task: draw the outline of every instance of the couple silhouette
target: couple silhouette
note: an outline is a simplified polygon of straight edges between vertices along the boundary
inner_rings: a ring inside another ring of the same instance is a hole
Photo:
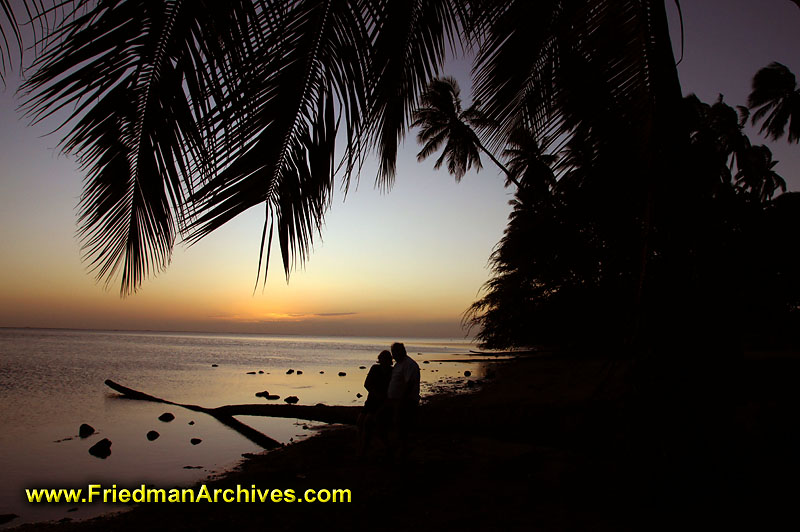
[[[363,410],[358,419],[359,439],[359,456],[364,457],[369,447],[373,435],[377,435],[383,442],[387,452],[387,457],[392,458],[398,446],[402,457],[407,455],[409,433],[413,427],[420,398],[420,372],[418,364],[407,354],[404,344],[397,342],[392,344],[389,351],[385,350],[378,355],[377,363],[370,368],[364,384],[368,394]]]

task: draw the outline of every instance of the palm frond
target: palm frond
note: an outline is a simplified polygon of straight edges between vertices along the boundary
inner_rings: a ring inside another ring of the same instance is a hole
[[[231,2],[172,0],[76,0],[39,44],[44,48],[24,89],[28,116],[35,122],[58,114],[68,131],[62,143],[64,151],[76,154],[88,174],[79,217],[85,257],[99,278],[108,282],[119,274],[123,295],[135,291],[147,275],[166,267],[178,233],[192,244],[247,210],[263,202],[266,212],[260,263],[268,264],[273,228],[278,235],[286,274],[307,256],[331,198],[335,173],[342,168],[345,191],[369,147],[376,147],[382,159],[378,182],[386,186],[393,179],[396,151],[421,90],[443,62],[447,46],[455,48],[464,15],[463,3],[450,0],[396,2],[389,0],[235,0]],[[340,126],[346,142],[340,161],[334,165],[335,143]]]
[[[410,0],[401,2],[385,1],[378,2],[372,37],[371,77],[374,81],[371,92],[369,116],[371,145],[377,150],[379,161],[378,185],[389,188],[395,179],[397,150],[404,137],[420,95],[431,80],[437,75],[445,59],[448,46],[454,50],[460,41],[459,36],[465,24],[466,12],[462,2],[454,0]]]
[[[760,131],[775,140],[783,136],[788,125],[789,129],[788,136],[788,142],[800,142],[800,90],[798,90],[795,76],[786,66],[779,63],[774,62],[757,72],[753,79],[752,90],[748,98],[748,108],[755,111],[752,115],[752,124],[763,120]]]
[[[332,194],[336,134],[342,117],[348,141],[348,158],[359,149],[367,92],[363,72],[367,21],[351,2],[324,2],[299,2],[287,7],[279,29],[264,32],[277,42],[274,46],[265,46],[253,52],[254,69],[240,80],[239,92],[245,94],[251,108],[247,117],[251,135],[247,145],[234,156],[229,156],[230,164],[203,185],[190,199],[196,205],[198,215],[189,228],[189,242],[195,242],[255,205],[265,203],[267,220],[275,220],[287,278],[293,265],[306,259],[315,233],[319,231]]]
[[[236,63],[242,20],[256,17],[250,3],[189,2],[180,0],[108,2],[76,1],[47,38],[42,53],[33,64],[34,73],[24,85],[26,113],[36,122],[58,113],[67,116],[62,125],[72,128],[62,141],[64,152],[76,154],[87,174],[84,192],[81,198],[79,224],[85,258],[96,275],[107,282],[120,275],[122,295],[136,291],[145,277],[162,269],[169,263],[178,225],[186,219],[185,199],[196,178],[205,176],[214,162],[207,149],[216,142],[215,124],[203,115],[214,95],[225,94],[227,87],[224,72]],[[225,108],[215,112],[221,117]]]
[[[486,0],[479,3],[488,29],[478,44],[479,50],[474,71],[475,98],[483,102],[483,112],[499,126],[489,136],[490,146],[497,149],[506,144],[511,134],[520,127],[534,131],[539,141],[548,138],[555,141],[572,132],[582,123],[587,124],[583,131],[608,138],[611,129],[632,131],[624,141],[649,138],[643,131],[651,128],[657,93],[670,77],[654,64],[661,64],[664,48],[669,46],[668,38],[656,32],[655,2],[644,0],[611,1],[605,0],[588,2],[559,0],[502,2]],[[668,88],[673,94],[672,100],[681,96],[677,86]],[[519,24],[518,20],[527,20],[528,24]]]
[[[2,12],[2,16],[0,16],[0,83],[5,84],[5,73],[8,66],[13,60],[15,50],[21,55],[23,48],[23,42],[16,14],[11,4],[10,0],[0,0],[0,12]]]

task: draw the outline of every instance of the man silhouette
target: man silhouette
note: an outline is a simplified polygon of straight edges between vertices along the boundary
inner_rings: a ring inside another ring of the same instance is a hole
[[[391,345],[391,354],[395,362],[392,372],[387,395],[394,412],[394,426],[396,438],[399,443],[403,457],[407,452],[408,435],[415,421],[420,398],[420,372],[418,364],[407,354],[404,344],[397,342]]]

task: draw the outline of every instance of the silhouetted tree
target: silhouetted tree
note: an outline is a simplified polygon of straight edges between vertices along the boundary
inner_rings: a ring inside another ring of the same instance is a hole
[[[766,67],[758,71],[753,79],[752,90],[748,98],[748,107],[754,111],[752,118],[754,124],[763,119],[761,130],[774,140],[781,138],[785,134],[788,125],[788,142],[800,142],[800,89],[798,89],[795,76],[787,67],[775,61]]]
[[[770,151],[765,146],[752,146],[743,130],[746,113],[739,113],[720,98],[711,106],[692,95],[684,99],[679,119],[691,139],[685,162],[694,187],[681,192],[694,199],[693,236],[676,242],[669,226],[659,225],[659,238],[653,241],[649,285],[653,302],[671,301],[665,292],[680,292],[682,305],[647,309],[653,319],[668,320],[675,311],[689,317],[679,337],[712,335],[716,339],[763,341],[768,337],[784,337],[796,315],[800,297],[796,276],[786,273],[799,263],[793,246],[784,245],[792,228],[791,194],[772,198],[777,190],[786,190],[782,178],[775,173]],[[618,225],[616,213],[607,210],[603,187],[612,170],[598,165],[590,135],[573,135],[558,158],[541,159],[537,144],[516,143],[513,152],[519,159],[527,155],[543,166],[552,166],[559,178],[553,187],[537,188],[525,180],[516,195],[506,231],[491,258],[493,277],[484,287],[483,295],[465,313],[465,323],[477,329],[477,337],[485,348],[506,348],[552,343],[562,345],[586,343],[594,346],[621,338],[625,333],[625,317],[630,308],[620,296],[629,281],[620,275],[618,252],[614,244]],[[674,256],[692,256],[687,272],[676,284]]]
[[[536,193],[544,197],[556,187],[556,180],[553,167],[558,159],[555,155],[544,153],[534,134],[529,130],[522,128],[517,128],[510,136],[506,147],[502,153],[503,157],[507,162],[508,167],[513,175],[519,176],[519,180]]]
[[[738,162],[739,170],[735,177],[737,183],[750,192],[756,201],[765,202],[771,198],[777,190],[786,191],[786,181],[773,170],[778,161],[772,160],[772,153],[766,146],[760,145],[747,148],[741,155]]]
[[[43,49],[25,86],[28,114],[37,121],[69,106],[75,109],[62,148],[77,155],[88,175],[79,218],[86,259],[101,279],[121,278],[121,293],[133,292],[148,274],[166,267],[178,234],[192,243],[253,206],[263,204],[266,212],[262,248],[267,260],[274,231],[278,238],[287,275],[295,261],[304,261],[329,203],[337,168],[345,183],[373,148],[379,157],[378,183],[387,187],[394,179],[396,153],[422,92],[442,66],[448,46],[459,50],[464,43],[475,48],[475,99],[497,127],[481,143],[496,152],[519,125],[535,133],[537,142],[571,135],[579,127],[592,136],[596,154],[621,162],[613,188],[628,193],[625,223],[639,228],[647,206],[659,193],[654,185],[671,173],[664,157],[679,134],[668,126],[680,96],[663,3],[655,0],[577,1],[422,0],[417,2],[297,0],[293,2],[133,0],[123,2],[81,0],[63,5],[66,11],[42,42]],[[346,141],[342,161],[334,161],[337,137]],[[626,234],[619,246],[637,246]],[[636,156],[618,159],[623,151]]]
[[[414,110],[412,127],[419,127],[417,141],[424,146],[418,154],[418,161],[423,161],[444,146],[441,156],[437,160],[433,168],[439,169],[446,159],[448,171],[458,182],[474,164],[476,170],[481,170],[480,151],[486,153],[490,158],[505,174],[508,181],[519,187],[519,183],[512,172],[484,147],[474,129],[487,126],[486,121],[475,104],[463,111],[460,96],[460,90],[456,80],[451,77],[433,79],[421,95],[421,106]]]

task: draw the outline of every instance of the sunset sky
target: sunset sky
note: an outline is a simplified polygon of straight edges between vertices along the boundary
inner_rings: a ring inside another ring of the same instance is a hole
[[[511,189],[504,189],[502,178],[485,158],[483,172],[470,172],[459,185],[445,171],[433,171],[433,159],[417,164],[414,132],[407,138],[399,159],[397,183],[388,194],[374,188],[375,166],[365,166],[359,185],[346,196],[337,189],[321,238],[315,239],[314,251],[305,268],[294,271],[287,286],[276,248],[267,286],[253,293],[264,210],[257,207],[191,248],[177,245],[170,269],[145,282],[138,294],[121,300],[116,282],[107,290],[84,270],[76,237],[76,207],[83,180],[73,161],[57,153],[58,136],[43,136],[54,123],[28,127],[17,111],[15,72],[7,76],[7,86],[0,98],[0,326],[264,332],[287,334],[319,334],[463,337],[459,319],[490,275],[486,262],[505,226]],[[800,8],[787,0],[684,1],[685,49],[679,72],[685,93],[695,92],[703,100],[712,103],[720,92],[731,105],[744,104],[753,74],[771,61],[780,61],[800,76]],[[800,190],[800,147],[783,142],[768,143],[791,190]],[[463,95],[468,96],[468,61],[455,61],[447,72],[461,80]],[[673,44],[680,57],[680,34],[673,23]],[[667,2],[675,24],[674,4]],[[753,142],[765,142],[751,131]]]

